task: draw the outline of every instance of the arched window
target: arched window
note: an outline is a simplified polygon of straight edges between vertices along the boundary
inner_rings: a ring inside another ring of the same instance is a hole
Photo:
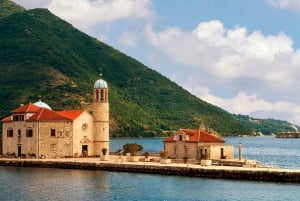
[[[102,102],[104,99],[104,91],[105,90],[101,89],[101,93],[100,98]]]
[[[26,129],[26,137],[32,137],[33,135],[33,129],[29,127],[29,128]]]
[[[98,102],[99,98],[99,92],[100,91],[96,90],[96,99]]]
[[[179,135],[179,141],[182,141],[182,135]]]
[[[7,131],[7,137],[13,137],[13,129],[12,128],[8,128]]]

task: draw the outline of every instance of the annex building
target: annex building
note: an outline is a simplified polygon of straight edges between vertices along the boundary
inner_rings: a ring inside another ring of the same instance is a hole
[[[75,157],[96,156],[103,155],[101,150],[105,149],[109,154],[109,111],[108,88],[106,81],[99,79],[94,83],[93,92],[93,110],[92,114],[84,110],[75,110],[53,111],[49,105],[41,101],[34,103],[30,103],[22,105],[11,112],[11,115],[2,119],[3,129],[2,138],[2,153],[8,155],[23,157],[54,158],[61,157]]]
[[[234,159],[234,145],[226,145],[224,139],[220,138],[213,134],[207,132],[203,129],[196,130],[192,129],[179,129],[174,135],[169,137],[164,140],[164,150],[168,152],[168,157],[175,159],[183,159],[183,158],[199,160],[204,159]]]

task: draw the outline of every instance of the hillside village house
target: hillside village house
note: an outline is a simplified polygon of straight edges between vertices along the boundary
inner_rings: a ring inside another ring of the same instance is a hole
[[[174,135],[169,137],[164,140],[164,149],[167,153],[169,158],[177,159],[181,159],[185,158],[198,160],[205,159],[234,159],[234,149],[233,145],[226,145],[224,140],[220,138],[213,134],[208,133],[202,129],[197,130],[189,129],[180,129]]]
[[[3,136],[2,150],[3,154],[14,155],[19,157],[32,156],[43,158],[69,157],[90,156],[98,156],[102,154],[102,149],[106,149],[109,154],[109,112],[108,89],[107,84],[103,79],[99,79],[94,83],[93,94],[93,115],[83,110],[76,110],[54,111],[45,103],[41,101],[34,103],[29,103],[21,106],[12,111],[10,116],[2,119],[3,127]]]

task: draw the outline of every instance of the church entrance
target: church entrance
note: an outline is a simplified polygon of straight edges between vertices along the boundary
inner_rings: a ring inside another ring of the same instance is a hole
[[[82,157],[87,157],[88,155],[88,145],[82,145]]]
[[[21,157],[22,151],[21,152],[22,148],[21,145],[18,145],[18,152],[17,156],[20,157]]]

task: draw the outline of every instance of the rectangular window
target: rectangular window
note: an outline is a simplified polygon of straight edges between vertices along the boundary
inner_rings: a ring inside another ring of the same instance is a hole
[[[19,116],[17,115],[13,115],[13,121],[18,121],[19,120]]]
[[[65,137],[69,137],[69,131],[65,131]]]
[[[27,129],[26,132],[26,137],[32,137],[33,135],[33,130],[31,129]]]
[[[7,137],[13,137],[13,129],[8,129],[7,132]]]
[[[24,121],[24,115],[13,115],[13,121]]]
[[[58,137],[60,137],[60,138],[64,137],[64,131],[62,130],[58,130]]]
[[[55,137],[56,136],[56,132],[55,129],[51,129],[51,134],[50,135],[51,137]]]

